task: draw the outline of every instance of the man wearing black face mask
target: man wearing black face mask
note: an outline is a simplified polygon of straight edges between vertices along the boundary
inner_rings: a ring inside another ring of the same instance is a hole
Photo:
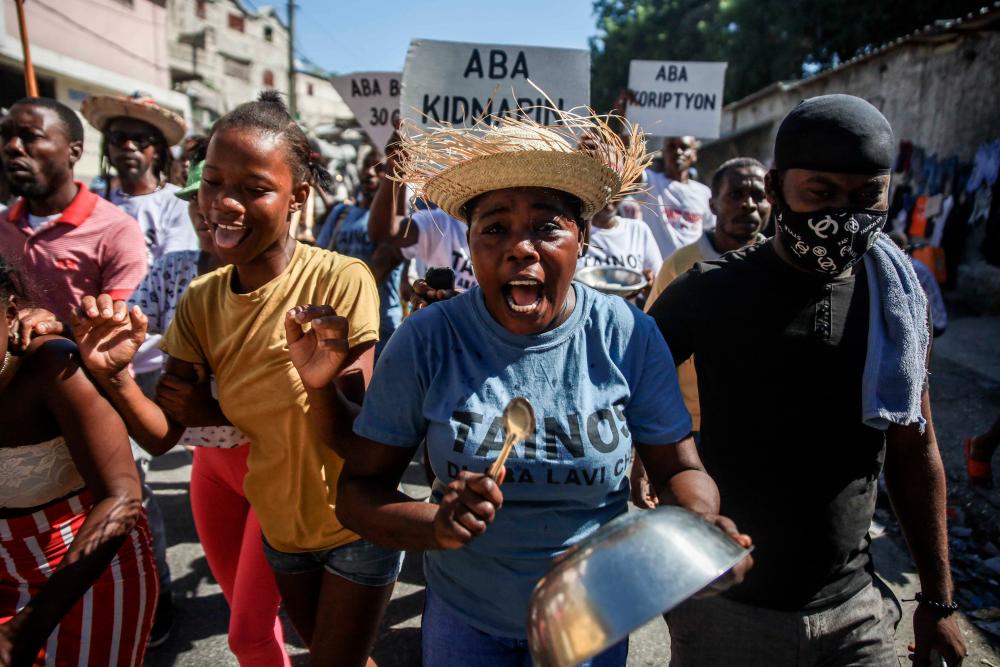
[[[766,177],[767,198],[773,203],[777,235],[773,240],[732,252],[714,262],[699,264],[672,283],[650,309],[679,364],[694,354],[702,413],[700,454],[720,490],[722,510],[755,538],[754,566],[742,584],[715,598],[690,601],[668,615],[673,665],[897,665],[893,629],[900,616],[899,604],[874,575],[867,531],[874,510],[878,478],[882,467],[892,501],[918,570],[922,589],[914,616],[915,664],[929,665],[932,650],[956,666],[966,652],[954,617],[945,525],[945,480],[932,425],[926,384],[927,306],[911,266],[880,230],[885,223],[894,140],[889,124],[879,111],[858,97],[831,95],[805,100],[784,119],[775,141],[775,167]],[[755,342],[752,354],[731,342],[735,336]]]

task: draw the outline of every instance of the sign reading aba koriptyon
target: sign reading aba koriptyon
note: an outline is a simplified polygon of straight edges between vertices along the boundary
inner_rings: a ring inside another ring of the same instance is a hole
[[[648,134],[656,136],[693,136],[705,138],[719,137],[726,62],[680,62],[633,60],[630,65],[629,86],[635,97],[628,102],[627,119],[637,124]]]
[[[546,104],[545,98],[532,84],[542,90],[559,109],[567,110],[589,104],[590,56],[588,50],[465,43],[417,39],[411,41],[404,69],[401,108],[403,117],[423,128],[443,122],[459,125],[470,125],[476,118],[492,115],[510,115],[520,107],[526,109]],[[536,109],[529,112],[541,123],[556,122],[555,114]]]
[[[400,102],[401,72],[359,72],[331,78],[333,87],[351,110],[360,126],[379,150],[383,150],[399,118]]]

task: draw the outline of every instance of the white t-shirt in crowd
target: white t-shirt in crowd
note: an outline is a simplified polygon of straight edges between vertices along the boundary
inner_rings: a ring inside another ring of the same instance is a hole
[[[400,249],[402,254],[407,260],[416,260],[424,267],[450,267],[455,271],[455,288],[466,290],[478,284],[472,267],[467,238],[467,227],[465,223],[447,214],[442,209],[418,210],[412,214],[409,221],[403,221],[403,225],[414,224],[419,231],[417,244]]]
[[[618,217],[611,219],[616,223],[613,228],[605,229],[591,225],[589,244],[586,254],[577,261],[577,270],[592,266],[621,266],[641,271],[650,269],[655,275],[662,263],[662,257],[649,226],[640,220]]]
[[[119,207],[138,221],[146,239],[147,253],[150,265],[157,259],[170,252],[199,249],[199,243],[188,213],[188,203],[178,198],[173,193],[181,188],[168,182],[157,190],[149,194],[134,196],[127,195],[119,187],[110,192],[110,201]]]
[[[28,216],[28,223],[32,230],[36,231],[45,224],[55,221],[61,218],[63,212],[59,212],[46,216],[39,216],[29,213]]]
[[[646,169],[644,181],[649,190],[634,196],[640,207],[642,217],[650,228],[663,258],[667,258],[679,248],[696,242],[705,230],[715,227],[715,217],[710,208],[711,189],[693,178],[684,183],[672,179],[663,174]]]

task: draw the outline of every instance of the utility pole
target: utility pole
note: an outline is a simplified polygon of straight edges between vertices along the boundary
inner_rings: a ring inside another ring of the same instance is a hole
[[[16,0],[16,5],[18,21],[24,61],[23,65],[26,95],[30,97],[38,97],[38,92],[37,83],[31,57],[25,12],[23,4],[24,0]]]
[[[288,27],[288,70],[289,92],[289,109],[293,118],[297,118],[297,104],[295,62],[294,43],[294,11],[295,5],[294,0],[288,0],[287,5]]]

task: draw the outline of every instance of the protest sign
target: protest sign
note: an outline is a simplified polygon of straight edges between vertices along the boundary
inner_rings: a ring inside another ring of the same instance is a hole
[[[509,115],[519,108],[537,107],[547,103],[545,98],[531,83],[541,89],[558,108],[565,110],[589,104],[590,78],[590,53],[585,50],[557,48],[479,44],[417,39],[411,41],[403,76],[401,110],[403,117],[424,128],[439,121],[466,126],[482,115]],[[537,110],[531,114],[540,123],[556,122],[554,113]]]
[[[628,120],[639,125],[647,134],[658,136],[692,136],[704,138],[717,138],[720,133],[724,80],[727,62],[680,62],[633,60],[630,65],[629,88],[636,98],[629,101],[626,114]]]
[[[333,87],[350,109],[360,126],[367,134],[374,145],[381,151],[390,137],[399,118],[400,72],[358,72],[332,78]]]

